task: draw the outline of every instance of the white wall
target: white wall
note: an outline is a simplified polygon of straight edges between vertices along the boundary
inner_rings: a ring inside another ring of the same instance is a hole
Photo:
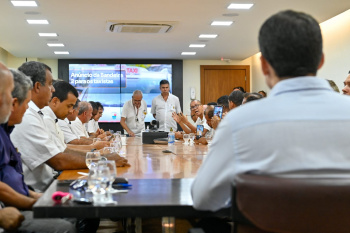
[[[325,57],[325,61],[324,65],[318,72],[318,77],[333,80],[338,86],[340,90],[343,88],[343,82],[348,75],[350,68],[350,10],[349,10],[324,22],[320,24],[322,32],[323,38],[323,49]],[[268,88],[264,81],[264,77],[261,71],[260,63],[258,60],[260,53],[252,56],[252,79],[253,87],[252,91],[267,90]]]
[[[350,68],[350,10],[347,11],[331,19],[320,24],[323,36],[324,42],[324,46],[325,62],[323,66],[318,73],[319,77],[333,80],[338,86],[340,90],[344,87],[343,83],[345,79],[348,75]]]

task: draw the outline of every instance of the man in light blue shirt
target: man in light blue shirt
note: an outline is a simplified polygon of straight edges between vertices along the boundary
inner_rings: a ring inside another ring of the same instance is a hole
[[[192,186],[192,194],[195,208],[215,211],[230,204],[231,186],[235,176],[239,173],[274,174],[288,177],[295,176],[309,176],[313,173],[323,170],[327,176],[340,176],[344,172],[350,172],[350,146],[349,139],[350,117],[350,98],[340,95],[332,90],[327,81],[315,77],[318,69],[322,67],[324,60],[322,49],[322,37],[319,25],[312,17],[306,14],[292,11],[285,11],[274,15],[265,22],[260,30],[259,37],[262,70],[266,78],[266,82],[272,90],[267,98],[248,103],[230,112],[219,125],[214,138],[206,160],[202,165]]]

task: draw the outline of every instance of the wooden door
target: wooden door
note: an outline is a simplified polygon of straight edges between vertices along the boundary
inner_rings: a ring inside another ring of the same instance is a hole
[[[229,66],[221,65],[213,65],[211,66],[205,65],[200,66],[201,72],[201,100],[202,104],[206,104],[210,102],[216,102],[218,98],[224,95],[228,95],[232,92],[234,87],[238,86],[242,86],[246,92],[250,92],[250,67],[247,65],[241,66],[235,65]]]

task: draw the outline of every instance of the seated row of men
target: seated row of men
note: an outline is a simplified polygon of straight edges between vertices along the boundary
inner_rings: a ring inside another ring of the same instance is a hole
[[[0,225],[8,230],[16,228],[25,215],[26,220],[22,224],[20,229],[37,232],[75,232],[75,227],[72,221],[60,219],[44,220],[33,220],[31,209],[33,205],[54,178],[57,173],[62,170],[87,168],[85,160],[85,154],[92,149],[100,149],[108,145],[107,140],[92,144],[92,137],[107,138],[103,131],[97,130],[89,135],[86,131],[84,124],[89,122],[92,116],[92,107],[90,103],[86,102],[77,103],[78,94],[75,88],[65,81],[59,81],[53,84],[51,69],[43,63],[31,61],[25,63],[16,70],[9,70],[0,62],[0,80],[2,84],[0,90],[0,167],[0,199],[6,206],[15,207],[22,210],[20,214],[15,208],[5,209],[10,218],[5,221],[9,224]],[[108,159],[116,161],[117,166],[127,166],[127,159],[120,157],[117,153],[107,155]],[[71,132],[70,139],[62,130]],[[89,221],[88,225],[94,221]],[[95,229],[97,224],[93,224]]]

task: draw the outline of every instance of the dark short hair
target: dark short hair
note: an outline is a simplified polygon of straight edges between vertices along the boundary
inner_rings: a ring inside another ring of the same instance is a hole
[[[103,111],[104,109],[103,105],[99,102],[95,102],[97,105],[97,107],[102,109]]]
[[[215,105],[209,105],[205,110],[204,114],[208,116],[210,118],[212,118],[214,115],[214,109]]]
[[[225,95],[220,97],[217,99],[217,104],[220,105],[221,105],[228,109],[229,107],[228,101],[228,97],[229,96]]]
[[[80,101],[81,102],[78,98],[74,106],[73,105],[73,109],[78,109],[79,105]]]
[[[246,98],[246,102],[248,102],[256,100],[263,98],[263,96],[261,94],[257,93],[253,92],[255,93],[245,93],[244,92],[243,97]]]
[[[232,91],[229,96],[228,99],[229,101],[233,102],[236,106],[240,106],[242,103],[244,96],[243,98],[244,93],[242,91],[236,90],[238,91]]]
[[[160,81],[160,86],[164,84],[168,84],[169,86],[169,81],[164,79]]]
[[[52,98],[57,97],[60,101],[61,102],[65,101],[68,97],[69,92],[70,93],[74,95],[74,96],[78,98],[78,93],[76,89],[70,84],[67,82],[63,81],[59,81],[54,83],[55,92],[52,94]]]
[[[50,67],[43,63],[35,61],[30,61],[22,64],[18,69],[18,70],[22,72],[26,75],[30,77],[33,83],[33,87],[37,81],[38,82],[42,85],[44,86],[46,83],[46,70],[48,70],[51,72],[52,72]]]
[[[234,87],[233,90],[238,89],[244,93],[245,93],[245,91],[243,87],[241,86],[236,86],[238,87]]]
[[[206,104],[209,106],[214,106],[218,104],[215,102],[210,102]]]
[[[91,105],[93,109],[93,111],[98,110],[98,106],[97,106],[96,102],[92,101],[89,101],[89,102]]]
[[[322,58],[322,37],[320,27],[317,21],[311,16],[307,14],[290,10],[286,10],[275,14],[265,21],[260,30],[259,35],[259,44],[262,55],[274,69],[279,78],[303,76],[310,74],[316,74],[319,65]]]

